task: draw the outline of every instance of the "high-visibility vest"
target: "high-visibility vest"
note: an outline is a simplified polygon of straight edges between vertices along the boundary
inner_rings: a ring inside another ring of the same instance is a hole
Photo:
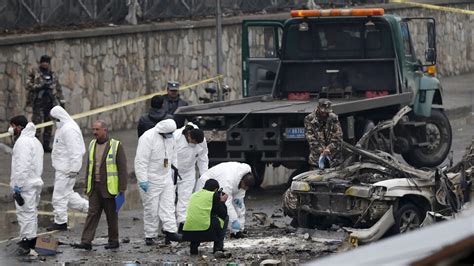
[[[210,229],[211,217],[211,211],[212,209],[214,192],[203,189],[193,194],[192,193],[186,213],[186,219],[183,228],[184,231],[204,231]],[[218,217],[221,229],[224,225],[224,220]]]
[[[107,184],[108,192],[112,195],[117,195],[119,191],[119,185],[118,168],[116,163],[117,151],[120,141],[114,139],[110,139],[109,144],[110,147],[106,155],[106,162]],[[89,193],[92,188],[92,182],[94,174],[93,170],[94,166],[94,162],[96,139],[93,139],[89,145],[89,162],[88,167],[87,188],[86,192]]]

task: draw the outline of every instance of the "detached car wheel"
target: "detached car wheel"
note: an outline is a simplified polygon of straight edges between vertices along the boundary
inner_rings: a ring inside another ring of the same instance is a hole
[[[426,147],[418,147],[413,149],[406,153],[402,154],[402,156],[406,162],[415,167],[435,167],[441,164],[445,159],[450,151],[452,140],[452,129],[449,120],[442,110],[432,109],[430,117],[417,117],[417,120],[426,122],[426,137],[428,144]]]
[[[414,230],[418,229],[421,224],[423,220],[420,209],[414,205],[410,203],[406,203],[401,206],[395,214],[395,224],[393,229],[394,233],[403,233]]]

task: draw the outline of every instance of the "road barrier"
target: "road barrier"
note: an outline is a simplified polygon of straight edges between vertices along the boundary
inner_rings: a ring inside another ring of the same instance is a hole
[[[391,3],[402,3],[406,4],[423,8],[449,12],[460,13],[470,15],[474,15],[474,11],[457,8],[447,7],[430,4],[413,2],[404,0],[390,0]]]
[[[137,97],[132,99],[125,100],[118,103],[113,104],[105,106],[95,109],[76,114],[70,116],[75,120],[104,112],[109,111],[130,105],[150,99],[157,95],[166,95],[166,90],[154,93]],[[217,87],[220,88],[220,81],[223,77],[222,74],[214,77],[202,80],[192,84],[180,86],[180,90],[184,90],[214,81],[217,83]],[[51,121],[35,125],[37,129],[42,128],[53,125],[54,122]],[[4,138],[9,137],[8,131],[0,134],[0,139]]]

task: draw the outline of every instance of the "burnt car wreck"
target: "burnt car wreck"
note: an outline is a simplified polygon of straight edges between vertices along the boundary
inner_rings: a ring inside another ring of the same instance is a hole
[[[390,153],[391,146],[386,146],[384,139],[390,138],[393,128],[408,110],[402,110],[391,120],[380,123],[363,137],[355,147],[341,140],[342,147],[345,152],[344,161],[338,167],[322,170],[315,170],[303,173],[294,177],[290,189],[293,196],[295,209],[293,213],[300,227],[324,229],[336,225],[343,227],[362,243],[377,240],[387,232],[396,233],[402,233],[418,228],[422,223],[427,212],[432,211],[447,215],[451,215],[459,211],[464,202],[469,201],[470,182],[474,164],[465,163],[472,159],[473,155],[472,145],[467,151],[462,162],[451,168],[425,169],[416,169],[406,164],[402,163]],[[382,147],[385,151],[377,150]]]

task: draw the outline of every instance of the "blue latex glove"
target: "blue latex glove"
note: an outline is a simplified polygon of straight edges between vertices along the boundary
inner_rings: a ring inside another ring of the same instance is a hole
[[[149,187],[149,182],[147,181],[142,181],[144,182],[139,182],[139,187],[145,192],[147,192]]]
[[[14,186],[13,191],[15,193],[21,193],[22,192],[22,188],[17,186]]]
[[[330,161],[330,160],[329,156],[323,155],[322,155],[319,157],[318,166],[320,169],[325,169],[325,163],[326,159],[328,161]]]
[[[238,231],[242,228],[241,227],[239,220],[234,220],[232,223],[231,227],[233,231],[234,230]]]
[[[244,207],[243,206],[243,202],[242,199],[233,199],[233,203],[240,208]]]

